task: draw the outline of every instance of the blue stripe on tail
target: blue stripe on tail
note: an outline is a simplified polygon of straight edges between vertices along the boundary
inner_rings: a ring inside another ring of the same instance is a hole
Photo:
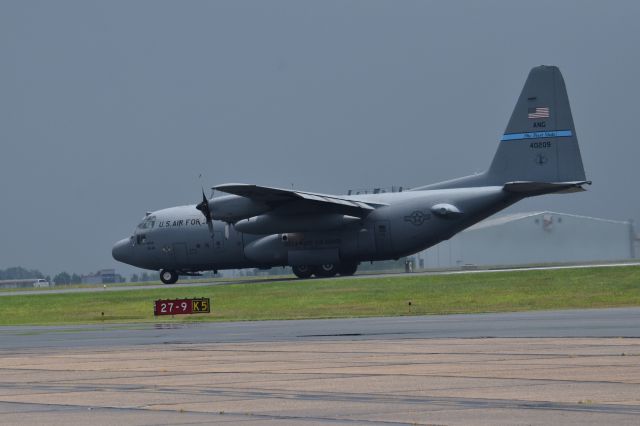
[[[552,138],[565,137],[569,137],[573,136],[572,130],[559,130],[557,131],[529,132],[530,133],[520,133],[504,134],[501,139],[501,141],[507,141],[529,139]]]

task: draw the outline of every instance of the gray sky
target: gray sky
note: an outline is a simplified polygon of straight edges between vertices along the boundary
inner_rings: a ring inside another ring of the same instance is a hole
[[[616,1],[312,1],[3,1],[0,7],[0,268],[19,265],[53,274],[65,270],[84,273],[107,267],[130,271],[110,258],[112,243],[129,235],[145,211],[199,201],[200,187],[229,182],[255,183],[340,194],[351,188],[398,185],[418,186],[487,169],[529,69],[540,64],[558,64],[565,77],[587,175],[595,183],[586,194],[541,197],[517,204],[509,211],[550,210],[615,219],[640,219],[640,199],[634,186],[640,149],[635,123],[640,119],[640,3]]]

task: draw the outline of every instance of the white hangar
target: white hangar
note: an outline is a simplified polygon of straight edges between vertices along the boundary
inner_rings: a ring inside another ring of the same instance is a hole
[[[455,268],[473,265],[482,266],[500,266],[538,264],[626,260],[635,258],[635,246],[638,240],[631,221],[618,221],[554,212],[531,212],[513,214],[486,219],[451,238],[414,256],[414,264],[418,269],[427,268]]]

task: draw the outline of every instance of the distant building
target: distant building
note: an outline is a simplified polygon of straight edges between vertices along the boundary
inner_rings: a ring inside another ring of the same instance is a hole
[[[95,274],[83,275],[82,278],[82,284],[103,284],[114,283],[119,282],[119,278],[116,274],[114,269],[105,269],[97,271]]]
[[[22,288],[45,287],[50,287],[51,283],[43,279],[34,278],[30,279],[22,279],[4,280],[0,280],[0,288]]]
[[[506,215],[488,219],[477,224],[441,243],[414,256],[414,263],[419,268],[443,268],[462,267],[471,265],[486,266],[494,266],[628,260],[636,257],[636,245],[638,239],[633,228],[633,222],[618,221],[553,212],[532,212]]]

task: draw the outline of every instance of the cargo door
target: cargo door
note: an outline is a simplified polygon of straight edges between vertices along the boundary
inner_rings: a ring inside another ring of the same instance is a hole
[[[381,221],[376,221],[374,227],[375,242],[377,254],[380,256],[382,256],[391,251],[390,221],[386,220]]]

